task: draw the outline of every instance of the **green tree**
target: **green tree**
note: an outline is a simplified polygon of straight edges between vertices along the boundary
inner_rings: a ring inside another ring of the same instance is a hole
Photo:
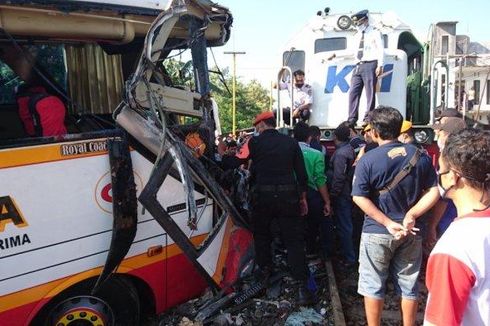
[[[259,113],[268,110],[270,101],[268,92],[258,81],[254,80],[248,83],[243,83],[238,79],[236,83],[236,130],[252,127],[252,123],[255,116]],[[228,88],[225,87],[217,74],[211,74],[212,85],[220,85],[214,89],[212,95],[218,104],[220,116],[221,127],[223,132],[232,132],[232,95],[227,89],[231,90],[233,81],[227,68],[223,72],[223,76]]]

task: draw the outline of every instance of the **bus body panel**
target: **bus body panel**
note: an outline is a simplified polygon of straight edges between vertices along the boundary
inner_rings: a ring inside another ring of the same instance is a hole
[[[17,310],[27,311],[43,305],[44,301],[76,283],[99,274],[105,262],[110,245],[113,219],[109,160],[105,146],[105,139],[93,139],[84,141],[59,143],[0,150],[0,178],[2,185],[0,196],[4,205],[0,229],[0,320],[7,320],[11,323],[25,315]],[[199,293],[205,284],[188,260],[154,219],[138,205],[138,227],[136,237],[118,271],[139,277],[153,289],[158,311]],[[182,183],[169,176],[156,196],[179,226],[196,244],[201,243],[212,228],[212,199],[206,200],[202,194],[195,192],[196,200],[200,200],[198,207],[203,214],[196,231],[192,231],[188,228]],[[132,150],[133,166],[138,195],[149,178],[153,165],[137,152]],[[153,257],[148,254],[148,248],[162,246],[161,252]],[[165,292],[173,295],[164,297]],[[7,316],[18,316],[13,319]]]

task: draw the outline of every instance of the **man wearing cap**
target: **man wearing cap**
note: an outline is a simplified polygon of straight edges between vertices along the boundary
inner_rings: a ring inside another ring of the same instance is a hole
[[[457,215],[456,207],[451,199],[443,198],[437,202],[437,203],[433,209],[432,214],[432,218],[429,220],[427,234],[426,248],[430,249],[435,245],[437,238],[441,236],[449,226]],[[441,114],[440,119],[440,123],[434,125],[433,128],[437,136],[437,142],[440,152],[442,153],[449,135],[458,133],[459,132],[466,128],[466,124],[463,118],[454,116],[452,112],[447,109],[441,113],[449,112],[450,116],[444,116]]]
[[[408,121],[409,120],[404,120],[402,124],[402,125],[398,139],[401,143],[407,144],[411,144],[417,147],[425,152],[422,145],[416,142],[413,131],[412,126],[412,122]]]
[[[251,161],[252,209],[252,219],[256,261],[260,269],[259,276],[265,279],[271,272],[273,266],[271,251],[271,245],[272,237],[270,229],[272,222],[277,223],[284,243],[287,249],[288,265],[292,275],[299,285],[297,299],[299,304],[311,304],[315,301],[312,293],[307,289],[306,284],[308,273],[305,256],[304,222],[301,218],[308,213],[306,197],[307,184],[308,180],[301,150],[297,141],[285,135],[281,134],[275,129],[276,121],[272,112],[265,112],[258,115],[254,121],[254,125],[259,135],[249,140],[249,156]]]
[[[454,133],[466,128],[466,124],[464,119],[456,117],[442,117],[441,122],[432,126],[436,134],[437,138],[437,143],[440,151],[442,151],[446,141],[449,134]]]
[[[359,109],[359,103],[363,88],[365,88],[367,101],[367,111],[363,120],[366,120],[367,114],[375,108],[375,94],[377,79],[382,73],[384,61],[384,47],[381,32],[369,24],[368,10],[362,10],[351,17],[358,30],[354,42],[356,46],[355,51],[355,56],[357,63],[352,73],[352,77],[349,94],[349,115],[348,120],[351,125],[357,124]]]
[[[462,115],[457,109],[453,108],[447,108],[447,109],[440,111],[439,110],[436,114],[436,121],[439,123],[443,123],[447,117],[453,117],[462,118]]]

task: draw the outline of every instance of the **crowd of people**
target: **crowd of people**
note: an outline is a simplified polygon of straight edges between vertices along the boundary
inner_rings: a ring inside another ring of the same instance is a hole
[[[294,127],[292,137],[276,130],[276,119],[272,111],[258,114],[254,122],[255,131],[253,135],[242,134],[237,141],[230,139],[221,142],[221,162],[226,169],[243,169],[250,172],[250,201],[247,207],[254,237],[258,277],[265,280],[275,271],[270,249],[275,237],[279,237],[287,251],[289,271],[298,284],[298,303],[306,305],[314,303],[317,299],[307,286],[308,259],[332,259],[348,272],[359,271],[358,293],[364,297],[368,325],[380,325],[387,280],[391,278],[401,299],[401,310],[404,325],[415,325],[418,300],[419,274],[428,258],[427,275],[428,299],[425,320],[428,325],[488,325],[490,321],[490,183],[489,132],[468,128],[456,110],[445,110],[434,127],[440,150],[438,168],[434,167],[432,157],[414,140],[412,125],[394,108],[380,106],[370,112],[367,125],[359,135],[347,120],[334,130],[335,152],[330,156],[319,140],[319,128],[299,120]],[[363,224],[358,232],[352,224],[357,209],[363,212]]]

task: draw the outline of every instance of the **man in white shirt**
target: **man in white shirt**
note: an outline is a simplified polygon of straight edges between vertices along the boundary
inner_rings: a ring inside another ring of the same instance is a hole
[[[305,83],[305,73],[301,70],[296,70],[293,74],[294,78],[293,91],[294,98],[293,119],[294,122],[297,119],[304,121],[308,121],[310,114],[310,108],[313,102],[313,91],[310,85]],[[290,124],[290,108],[283,108],[283,119],[286,124]],[[280,83],[280,89],[288,89],[288,83]]]
[[[365,121],[368,113],[375,108],[375,91],[378,76],[382,74],[384,59],[384,46],[381,32],[369,24],[368,11],[364,9],[350,17],[356,25],[358,30],[354,44],[358,44],[355,54],[355,57],[358,61],[352,73],[351,85],[349,95],[349,116],[348,120],[351,125],[355,126],[358,119],[359,103],[363,88],[366,90],[367,104],[367,110],[366,115],[363,120]]]

